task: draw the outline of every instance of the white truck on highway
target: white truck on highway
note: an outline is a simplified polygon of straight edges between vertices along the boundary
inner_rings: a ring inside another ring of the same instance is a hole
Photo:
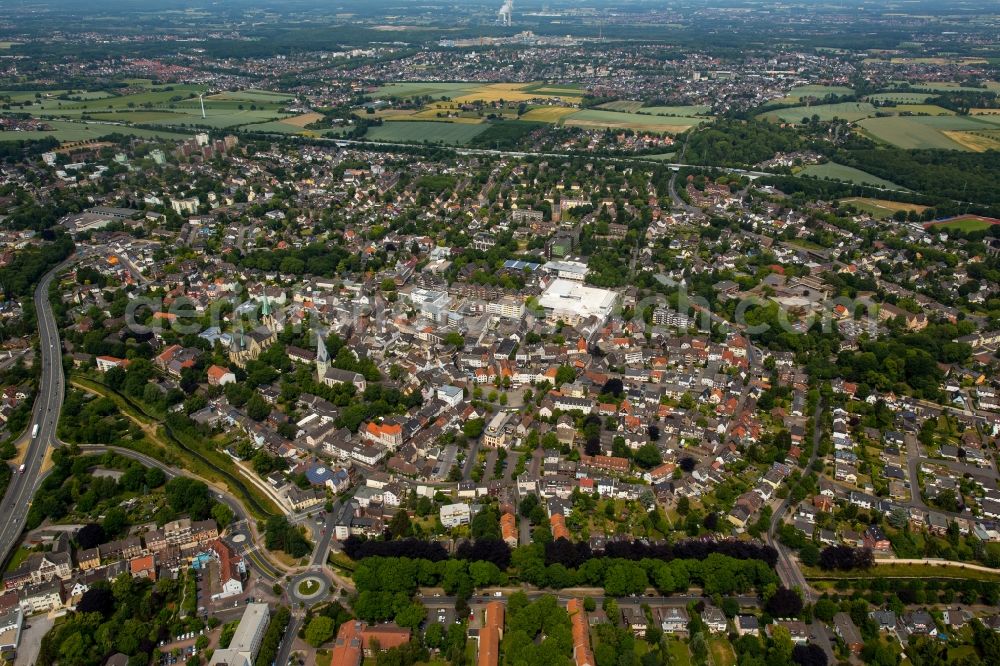
[[[39,424],[35,424],[33,428],[31,437],[34,439],[38,436],[39,428]]]
[[[26,466],[25,464],[21,464],[19,468],[19,473],[22,474],[25,472]]]

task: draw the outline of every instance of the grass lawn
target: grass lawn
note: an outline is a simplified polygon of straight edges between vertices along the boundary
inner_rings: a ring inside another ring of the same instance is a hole
[[[727,639],[720,637],[712,637],[707,641],[711,663],[715,666],[734,666],[736,663],[736,656],[732,646]]]
[[[922,564],[899,564],[887,563],[878,565],[871,570],[863,571],[824,571],[817,568],[802,566],[803,572],[807,579],[828,580],[842,579],[895,578],[925,578],[975,580],[994,582],[1000,582],[1000,571],[994,573],[965,569],[953,566]]]
[[[969,644],[957,647],[952,647],[948,648],[948,663],[955,663],[964,658],[972,656],[976,654],[975,648]]]
[[[298,585],[298,591],[300,595],[307,596],[312,595],[318,590],[320,586],[318,582],[313,580],[305,580]]]
[[[672,666],[690,666],[691,662],[691,657],[687,645],[682,641],[671,637],[668,641],[668,650],[672,658]]]
[[[822,179],[838,180],[850,183],[888,189],[904,190],[896,184],[855,168],[831,162],[822,164],[808,165],[797,174]]]
[[[670,152],[666,153],[662,153],[646,155],[638,156],[642,159],[657,161],[661,161],[666,162],[671,161],[675,158],[676,154],[675,152]]]
[[[5,572],[10,572],[15,570],[27,559],[31,552],[22,546],[19,546],[12,554],[5,569]]]
[[[346,572],[350,572],[355,569],[356,563],[343,552],[339,552],[337,553],[331,553],[328,559],[331,565]]]

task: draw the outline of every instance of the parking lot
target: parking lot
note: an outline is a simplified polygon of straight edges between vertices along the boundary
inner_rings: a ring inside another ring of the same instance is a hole
[[[189,632],[175,637],[171,640],[161,641],[158,645],[161,654],[160,665],[169,666],[173,664],[184,663],[191,657],[198,653],[195,643],[197,639],[203,632]]]
[[[455,614],[454,607],[428,605],[427,623],[432,623],[436,622],[447,626],[454,622],[455,618]]]

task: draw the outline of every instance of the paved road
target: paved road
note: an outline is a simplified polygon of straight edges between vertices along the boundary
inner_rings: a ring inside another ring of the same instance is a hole
[[[288,625],[277,654],[274,664],[277,666],[285,666],[291,654],[293,644],[302,623],[302,618],[293,613]]]
[[[126,253],[122,252],[114,252],[114,256],[118,258],[119,262],[128,268],[132,278],[144,285],[149,284],[151,280],[142,274],[141,270],[133,263]]]
[[[210,487],[217,499],[227,505],[234,513],[235,521],[229,528],[231,537],[240,534],[244,537],[241,543],[234,543],[237,551],[261,577],[272,583],[282,578],[285,572],[281,570],[265,557],[258,545],[261,540],[257,534],[247,511],[236,497],[211,485]],[[183,476],[201,480],[200,477],[133,450],[119,447],[98,445],[87,445],[78,447],[84,453],[103,453],[109,451],[137,461],[148,467],[160,468],[168,478]]]
[[[48,272],[36,287],[34,294],[34,303],[38,322],[42,369],[30,427],[39,426],[38,435],[31,437],[31,429],[23,435],[18,444],[27,443],[27,450],[23,460],[24,471],[14,473],[2,503],[3,509],[0,518],[0,562],[5,561],[16,544],[23,529],[30,501],[41,480],[41,466],[49,447],[58,445],[56,431],[65,389],[59,333],[53,312],[48,300],[49,288],[56,274],[71,262],[67,261]]]
[[[321,535],[317,542],[311,562],[311,566],[325,566],[329,555],[332,538],[334,533],[333,524],[335,518],[340,509],[340,499],[338,498],[333,506],[333,511],[323,514],[323,520],[321,530]]]
[[[472,472],[477,464],[479,450],[482,444],[482,436],[472,442],[467,452],[467,454],[462,475],[462,481],[470,481]]]
[[[519,545],[528,545],[532,543],[532,529],[530,521],[528,518],[519,515],[517,516],[519,523]]]
[[[776,571],[783,584],[788,588],[799,587],[806,602],[810,603],[815,601],[816,595],[809,585],[796,562],[792,558],[788,549],[775,538],[776,531],[792,502],[790,494],[773,513],[767,534],[767,541],[778,551],[778,561],[776,565]],[[817,457],[821,435],[821,425],[822,405],[818,405],[813,415],[812,449],[810,457],[805,469],[808,470]]]

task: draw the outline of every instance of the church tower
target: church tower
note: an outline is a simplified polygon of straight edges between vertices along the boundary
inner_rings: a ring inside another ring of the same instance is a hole
[[[272,310],[271,305],[266,293],[264,293],[262,303],[261,313],[263,326],[273,333],[277,333],[279,329],[279,326],[276,318]]]
[[[318,382],[323,383],[326,372],[329,366],[329,357],[321,331],[316,331],[317,341],[316,366]]]

